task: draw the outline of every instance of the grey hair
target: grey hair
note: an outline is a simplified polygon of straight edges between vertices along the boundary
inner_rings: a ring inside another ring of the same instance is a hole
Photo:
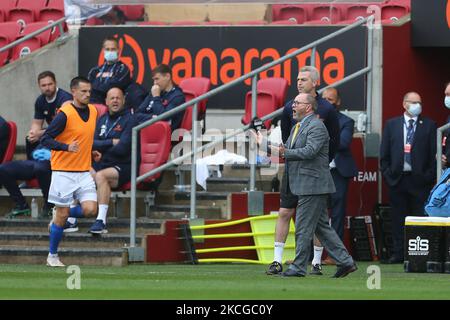
[[[312,108],[313,111],[316,112],[318,107],[318,104],[316,98],[310,94],[305,94],[306,96],[307,103],[311,104]]]
[[[318,68],[316,68],[312,66],[304,66],[298,71],[301,72],[309,72],[310,74],[311,80],[314,82],[318,82],[320,77],[319,73],[317,69]]]

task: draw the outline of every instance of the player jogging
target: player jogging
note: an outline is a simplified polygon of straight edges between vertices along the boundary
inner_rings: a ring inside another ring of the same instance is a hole
[[[97,208],[97,196],[95,183],[90,173],[93,143],[97,116],[97,112],[94,106],[89,104],[91,85],[88,79],[81,77],[77,77],[71,80],[70,87],[73,97],[73,101],[67,102],[61,107],[58,113],[43,135],[41,143],[52,150],[51,159],[52,175],[48,202],[55,204],[56,212],[49,226],[50,238],[49,253],[46,264],[51,267],[64,267],[57,254],[59,243],[62,237],[66,221],[70,215],[70,205],[76,199],[81,203],[82,215],[86,217],[95,216]]]

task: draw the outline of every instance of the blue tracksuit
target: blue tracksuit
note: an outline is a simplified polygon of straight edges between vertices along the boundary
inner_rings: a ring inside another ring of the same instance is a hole
[[[185,97],[182,91],[179,87],[175,86],[168,92],[162,92],[159,97],[154,97],[150,94],[148,95],[138,109],[137,113],[142,115],[139,118],[139,123],[150,119],[155,115],[157,116],[163,113],[173,109],[179,106],[185,102]],[[170,121],[172,130],[173,131],[179,128],[181,124],[184,115],[184,111],[182,111],[165,120]]]
[[[90,102],[92,103],[105,104],[106,93],[109,89],[113,87],[119,87],[124,91],[124,93],[131,81],[130,71],[128,67],[120,61],[118,61],[111,64],[105,63],[101,66],[97,66],[91,69],[88,74],[88,78],[91,83],[92,87]]]
[[[119,113],[111,116],[107,111],[97,122],[94,140],[93,149],[98,151],[103,154],[100,161],[101,165],[112,166],[119,164],[131,164],[131,130],[134,125],[135,120],[129,109],[124,109]],[[119,143],[113,146],[113,139],[120,139]]]

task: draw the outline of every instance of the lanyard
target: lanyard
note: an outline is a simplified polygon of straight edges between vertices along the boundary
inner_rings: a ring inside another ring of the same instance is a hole
[[[115,127],[120,120],[122,116],[120,116],[113,124],[108,130],[109,117],[107,118],[105,124],[101,127],[103,127],[105,131],[103,132],[104,133],[99,135],[102,136],[104,135],[105,139],[106,138],[114,127]]]
[[[105,81],[112,77],[112,76],[114,72],[115,66],[116,68],[116,63],[113,64],[111,70],[107,73],[111,74],[106,77],[104,77],[102,76],[105,71],[105,69],[107,65],[107,63],[104,63],[104,64],[101,68],[99,72],[100,76],[99,77],[101,82]]]

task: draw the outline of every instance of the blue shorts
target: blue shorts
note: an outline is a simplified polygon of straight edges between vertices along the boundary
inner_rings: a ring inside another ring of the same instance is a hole
[[[131,181],[131,164],[119,164],[115,165],[111,164],[106,164],[101,162],[101,161],[99,162],[94,162],[92,165],[93,169],[97,172],[104,169],[109,168],[113,168],[117,170],[119,174],[118,184],[118,188],[119,187]]]

